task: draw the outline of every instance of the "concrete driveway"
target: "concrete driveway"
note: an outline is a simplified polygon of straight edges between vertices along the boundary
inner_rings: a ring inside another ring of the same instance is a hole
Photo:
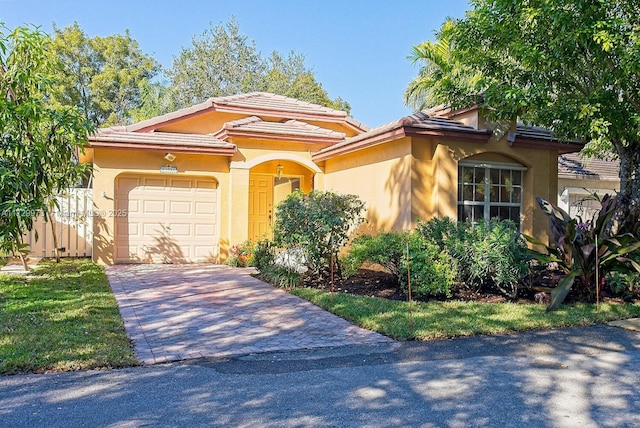
[[[125,265],[107,266],[106,271],[123,317],[128,335],[132,339],[136,355],[141,362],[150,364],[204,357],[223,357],[272,351],[282,351],[391,342],[387,337],[358,327],[306,301],[252,277],[253,269],[236,269],[225,266],[205,264],[185,265]]]

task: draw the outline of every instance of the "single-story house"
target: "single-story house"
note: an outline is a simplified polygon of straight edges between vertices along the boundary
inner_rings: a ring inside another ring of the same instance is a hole
[[[584,220],[591,220],[593,216],[600,208],[600,204],[589,196],[596,194],[599,198],[607,194],[614,194],[620,190],[620,181],[619,176],[620,164],[618,160],[612,160],[582,157],[579,153],[572,153],[559,156],[558,162],[559,166],[558,185],[558,206],[564,210],[572,216],[579,216]]]
[[[537,195],[554,201],[558,194],[558,155],[580,151],[582,144],[557,142],[546,130],[515,125],[497,128],[486,123],[476,107],[461,111],[432,110],[418,113],[372,129],[337,110],[273,94],[259,92],[209,99],[195,106],[130,125],[103,129],[93,135],[82,161],[93,163],[93,259],[104,264],[121,263],[224,261],[230,246],[268,234],[279,202],[293,191],[327,190],[358,195],[367,205],[368,232],[411,228],[420,219],[445,216],[475,221],[489,217],[509,218],[519,223],[522,231],[542,239],[548,238],[548,220],[534,202]]]

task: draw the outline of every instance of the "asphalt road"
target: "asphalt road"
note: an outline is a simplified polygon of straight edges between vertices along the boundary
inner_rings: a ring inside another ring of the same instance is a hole
[[[608,326],[596,326],[504,336],[468,338],[427,343],[410,342],[278,353],[257,354],[227,359],[204,359],[118,370],[11,376],[0,377],[0,427],[136,427],[140,426],[309,427],[434,427],[504,426],[561,427],[640,427],[640,334]]]

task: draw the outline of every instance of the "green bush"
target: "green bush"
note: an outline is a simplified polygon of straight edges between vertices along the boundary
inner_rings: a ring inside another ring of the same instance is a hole
[[[451,296],[452,287],[455,283],[456,273],[455,262],[435,244],[427,240],[417,232],[409,235],[409,257],[403,256],[400,274],[400,281],[404,290],[408,292],[408,285],[410,276],[412,295],[418,299],[424,299],[434,296]]]
[[[253,257],[253,264],[259,272],[263,271],[270,266],[274,264],[276,253],[275,244],[274,246],[273,242],[267,239],[262,239],[257,241],[254,248]]]
[[[394,275],[399,283],[399,276],[402,266],[402,260],[405,253],[408,236],[408,232],[399,232],[392,231],[380,233],[374,236],[370,235],[362,235],[354,239],[351,244],[348,254],[342,261],[342,272],[344,277],[348,277],[355,273],[364,263],[372,263],[380,265]]]
[[[261,270],[259,274],[259,278],[273,285],[289,290],[300,285],[302,278],[301,274],[294,268],[276,264],[272,264]]]
[[[517,297],[519,283],[529,274],[528,252],[525,241],[519,233],[516,226],[512,221],[494,219],[474,225],[468,222],[455,222],[447,217],[442,219],[432,219],[427,222],[419,222],[417,228],[418,233],[456,261],[456,277],[458,281],[477,290],[484,286],[495,286],[505,295],[513,300]]]
[[[302,254],[302,259],[307,268],[307,275],[311,281],[317,281],[326,276],[331,267],[331,259],[337,262],[339,249],[345,245],[352,230],[363,222],[364,203],[355,195],[343,195],[331,192],[313,191],[306,195],[298,191],[291,194],[282,202],[278,205],[274,229],[274,242],[285,250],[294,252],[298,249]]]

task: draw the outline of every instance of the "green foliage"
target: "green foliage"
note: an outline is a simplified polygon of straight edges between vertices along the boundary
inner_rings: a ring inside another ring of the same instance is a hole
[[[207,29],[200,36],[192,38],[192,46],[183,49],[174,60],[172,68],[167,71],[170,82],[170,90],[168,95],[172,97],[172,102],[177,108],[187,107],[205,100],[210,97],[224,96],[257,91],[270,92],[349,112],[350,105],[339,98],[331,100],[321,84],[317,82],[312,71],[304,65],[304,56],[293,51],[286,57],[274,50],[266,60],[257,49],[254,42],[241,33],[236,19],[231,17],[225,25],[221,24]]]
[[[227,264],[234,267],[246,267],[255,266],[254,258],[254,254],[256,249],[256,244],[251,241],[245,241],[239,245],[235,245],[230,248],[229,253],[229,257],[227,261]]]
[[[298,191],[289,195],[277,208],[274,230],[274,240],[277,245],[291,251],[300,250],[302,254],[308,273],[313,280],[321,279],[331,264],[332,257],[337,262],[339,249],[345,245],[352,230],[363,222],[364,203],[355,195],[343,195],[331,192],[315,191],[305,194]]]
[[[640,298],[640,273],[636,272],[610,272],[607,276],[607,282],[614,295],[620,297],[626,301],[631,301]]]
[[[629,218],[632,225],[638,220],[640,211],[640,189],[637,178],[640,174],[640,81],[638,22],[640,4],[635,0],[568,2],[564,0],[531,1],[507,0],[474,0],[464,18],[439,35],[439,43],[447,42],[452,48],[445,67],[438,67],[438,80],[426,79],[424,89],[431,98],[454,108],[466,108],[476,103],[478,94],[483,94],[480,107],[489,120],[496,121],[519,119],[526,123],[549,127],[562,141],[578,139],[590,142],[585,152],[591,154],[606,153],[611,149],[620,159],[621,197],[625,202],[619,206],[618,221]],[[456,80],[461,73],[466,78]]]
[[[469,86],[473,86],[481,76],[465,65],[457,57],[457,51],[452,40],[452,32],[455,27],[455,22],[450,18],[445,21],[436,35],[436,41],[427,41],[413,47],[409,58],[411,62],[421,64],[417,77],[409,83],[404,95],[405,103],[417,110],[421,110],[447,103],[448,98],[441,94],[446,93],[455,93],[457,98],[465,99],[466,91]]]
[[[260,270],[259,277],[263,280],[278,287],[290,290],[298,286],[302,283],[302,274],[293,267],[276,264],[272,264]]]
[[[88,119],[96,126],[126,125],[132,121],[132,115],[142,107],[144,91],[153,87],[150,81],[159,71],[159,64],[150,56],[141,51],[136,40],[131,37],[127,30],[124,35],[115,35],[89,38],[76,22],[64,29],[54,28],[55,35],[51,47],[51,53],[61,62],[62,67],[57,70],[54,76],[55,84],[51,93],[51,100],[60,105],[79,107]]]
[[[53,54],[49,37],[36,28],[20,27],[6,34],[6,27],[0,25],[0,93],[4,94],[0,99],[0,120],[2,124],[0,146],[0,250],[6,254],[16,253],[23,254],[28,253],[28,248],[22,241],[22,235],[33,227],[33,220],[41,211],[49,209],[54,196],[71,185],[84,174],[85,168],[77,162],[76,155],[85,145],[92,128],[76,107],[52,105],[49,101],[55,76],[59,66]]]
[[[272,241],[266,239],[262,239],[257,241],[254,248],[253,259],[253,264],[259,272],[263,271],[273,264],[274,264],[276,256],[276,249]]]
[[[570,291],[576,278],[579,280],[580,286],[579,292],[585,297],[594,297],[597,287],[601,287],[606,275],[613,271],[623,271],[630,272],[632,268],[640,273],[640,265],[628,256],[640,248],[640,242],[631,233],[610,237],[608,231],[608,225],[615,212],[618,198],[606,195],[600,200],[595,194],[593,198],[601,202],[601,208],[590,221],[584,222],[580,217],[572,218],[564,211],[546,200],[537,198],[540,207],[550,220],[553,241],[553,245],[549,246],[531,237],[525,237],[530,243],[546,248],[542,252],[534,250],[530,254],[543,263],[554,262],[567,274],[552,293],[552,301],[547,310],[551,311],[558,308]],[[597,268],[600,276],[600,283],[595,283]]]
[[[478,289],[485,285],[494,286],[500,290],[504,295],[512,299],[517,297],[519,284],[529,272],[528,255],[525,241],[518,232],[515,224],[508,220],[498,220],[494,219],[474,225],[468,222],[455,222],[449,218],[437,219],[433,218],[427,222],[418,222],[417,231],[428,241],[438,246],[441,251],[449,255],[456,263],[458,281],[465,283],[470,287]]]
[[[409,234],[406,232],[399,232],[392,231],[388,232],[382,232],[374,236],[370,235],[362,235],[357,237],[352,241],[347,255],[342,262],[343,269],[342,273],[345,278],[353,274],[365,263],[371,263],[380,265],[394,275],[399,283],[399,278],[402,267],[402,260],[406,253],[406,245]]]
[[[449,297],[456,278],[456,270],[451,258],[436,245],[417,233],[413,233],[409,235],[408,246],[408,257],[403,257],[400,275],[401,284],[404,290],[408,292],[409,278],[411,282],[412,295],[416,298],[423,299],[434,296],[444,296]]]

